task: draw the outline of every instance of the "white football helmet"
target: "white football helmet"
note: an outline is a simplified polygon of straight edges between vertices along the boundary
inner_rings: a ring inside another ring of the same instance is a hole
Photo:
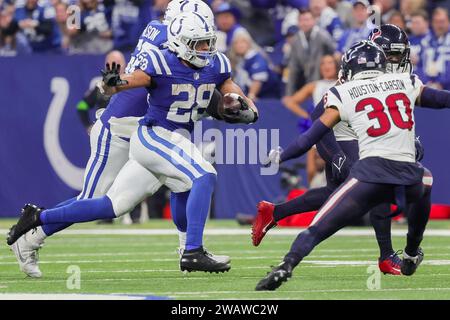
[[[173,0],[169,2],[169,3],[165,12],[163,23],[167,25],[170,23],[175,16],[183,12],[195,12],[199,14],[205,18],[210,24],[214,26],[214,16],[212,11],[208,5],[204,2],[200,0]]]
[[[193,12],[184,12],[174,17],[168,26],[167,31],[168,38],[167,45],[170,50],[176,53],[179,58],[186,61],[199,68],[203,67],[209,64],[211,60],[217,52],[216,45],[217,36],[214,28],[212,24],[207,21],[204,17],[197,13]]]

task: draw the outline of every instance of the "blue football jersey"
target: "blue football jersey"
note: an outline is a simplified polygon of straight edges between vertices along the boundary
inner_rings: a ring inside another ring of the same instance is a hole
[[[109,128],[108,120],[112,117],[118,118],[129,117],[140,117],[144,116],[148,108],[147,97],[148,91],[142,87],[121,92],[113,96],[105,111],[100,118],[103,124]],[[144,30],[141,35],[134,51],[131,56],[125,71],[127,73],[132,73],[142,60],[143,58],[147,56],[146,52],[151,49],[162,48],[163,44],[167,41],[167,26],[158,21],[151,21]]]
[[[149,126],[160,126],[172,131],[178,129],[185,129],[192,131],[195,121],[199,120],[203,115],[209,103],[215,88],[221,86],[225,80],[231,77],[231,65],[227,57],[221,53],[216,54],[209,65],[202,68],[191,68],[187,66],[172,52],[167,49],[162,50],[152,49],[145,53],[139,64],[136,67],[141,69],[151,76],[156,85],[154,88],[150,89],[148,98],[149,108],[141,124]]]

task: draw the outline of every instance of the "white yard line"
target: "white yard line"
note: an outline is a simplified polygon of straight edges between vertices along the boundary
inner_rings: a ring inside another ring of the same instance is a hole
[[[40,293],[35,294],[23,293],[25,294],[17,293],[10,293],[4,294],[0,293],[0,300],[143,300],[151,296],[131,295],[122,295],[100,294],[38,294]]]
[[[178,235],[177,230],[173,229],[73,229],[71,230],[65,230],[57,234],[72,235]],[[206,229],[204,234],[207,236],[210,235],[214,236],[218,235],[250,235],[250,228],[246,229],[228,228],[215,228],[213,229]],[[368,227],[367,229],[344,229],[339,231],[335,236],[374,236],[374,231]],[[278,236],[296,235],[304,229],[300,228],[278,228],[280,229],[271,230],[269,235]],[[432,229],[427,229],[424,236],[433,236],[450,237],[450,230]],[[395,229],[391,231],[393,236],[405,236],[408,230],[404,229]],[[0,229],[0,235],[6,235],[8,231],[7,229]]]

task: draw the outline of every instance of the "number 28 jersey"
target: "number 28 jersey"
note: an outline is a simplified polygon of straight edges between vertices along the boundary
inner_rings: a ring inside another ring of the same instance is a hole
[[[415,136],[414,106],[423,85],[417,76],[406,73],[400,74],[385,74],[375,78],[351,81],[331,88],[325,95],[325,108],[334,106],[339,110],[341,121],[346,122],[354,131],[358,138],[360,159],[371,157],[379,157],[390,160],[406,162],[415,162],[415,146],[414,142]]]
[[[167,49],[162,50],[152,49],[145,52],[141,59],[136,67],[142,70],[152,77],[152,86],[149,90],[148,102],[149,107],[144,118],[140,123],[149,126],[160,126],[172,131],[179,129],[185,129],[192,132],[195,122],[202,118],[213,94],[215,88],[221,86],[223,82],[231,77],[231,65],[227,57],[221,53],[217,53],[211,60],[210,64],[202,68],[192,68],[187,66],[172,52]]]

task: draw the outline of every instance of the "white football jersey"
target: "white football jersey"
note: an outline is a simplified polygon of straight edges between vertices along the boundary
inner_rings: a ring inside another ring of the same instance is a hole
[[[415,146],[414,142],[415,136],[414,106],[423,84],[417,76],[406,73],[400,74],[385,74],[375,78],[362,80],[354,80],[332,88],[326,93],[324,108],[335,106],[339,110],[341,123],[351,127],[356,134],[359,146],[360,159],[371,157],[380,157],[391,160],[409,162],[415,162]]]

